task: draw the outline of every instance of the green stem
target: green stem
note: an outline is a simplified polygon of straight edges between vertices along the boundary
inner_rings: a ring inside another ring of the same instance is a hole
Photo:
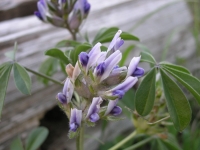
[[[84,124],[82,123],[80,128],[79,131],[79,135],[76,140],[76,150],[84,150],[84,143],[83,145],[84,139]]]
[[[137,133],[136,134],[136,130],[133,132],[128,136],[117,144],[109,149],[110,150],[116,150],[122,146],[127,142],[133,138]]]
[[[144,140],[137,143],[123,150],[133,150],[139,147],[144,145],[154,139],[154,138],[152,135],[151,137],[144,139]]]
[[[36,75],[49,80],[57,84],[62,85],[63,85],[60,81],[53,79],[45,75],[30,69],[26,67],[24,67],[26,70]]]

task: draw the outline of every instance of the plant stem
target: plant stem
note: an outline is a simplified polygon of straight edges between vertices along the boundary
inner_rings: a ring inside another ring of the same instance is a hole
[[[152,136],[150,137],[145,139],[129,147],[123,150],[133,150],[149,142],[153,139],[155,138]]]
[[[62,85],[63,85],[60,81],[53,79],[52,78],[40,73],[30,69],[26,67],[24,67],[26,70],[36,75],[49,80],[57,84]]]
[[[137,133],[136,134],[136,130],[133,132],[128,136],[117,144],[109,149],[110,150],[116,150],[122,146],[127,142],[133,138]]]
[[[82,123],[80,128],[79,135],[76,140],[76,150],[84,150],[84,143],[83,145],[84,139],[84,124]]]

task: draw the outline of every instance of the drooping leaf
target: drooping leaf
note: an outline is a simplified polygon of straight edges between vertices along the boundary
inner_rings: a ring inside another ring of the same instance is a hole
[[[137,111],[141,116],[145,116],[149,114],[153,107],[155,99],[156,85],[156,68],[153,68],[144,78],[140,84],[136,92],[135,99],[135,107]]]
[[[1,115],[4,103],[6,92],[7,87],[10,75],[10,74],[13,64],[9,63],[11,62],[6,62],[8,63],[5,63],[1,65],[0,66],[0,117],[1,119]]]
[[[45,140],[47,137],[49,132],[47,128],[43,127],[39,127],[35,129],[29,134],[29,135],[26,141],[26,150],[37,150]]]
[[[195,98],[200,105],[200,81],[195,77],[190,74],[183,72],[170,68],[163,67],[165,68],[162,68],[167,71],[171,75],[179,81],[185,88],[191,92],[191,93]]]
[[[130,53],[134,48],[136,46],[133,45],[131,45],[128,47],[127,48],[123,53],[122,58],[119,64],[119,66],[124,66],[125,65],[125,61],[126,61]]]
[[[119,36],[124,40],[128,40],[139,41],[139,38],[131,34],[126,32],[121,32],[123,33]]]
[[[24,150],[22,143],[20,138],[19,137],[15,139],[14,139],[11,144],[10,149],[11,150]]]
[[[58,48],[65,47],[75,47],[81,44],[81,43],[76,41],[70,40],[63,40],[59,42],[56,44],[57,49]]]
[[[14,78],[15,84],[18,90],[24,94],[30,94],[31,92],[31,78],[30,78],[28,73],[27,72],[24,67],[23,67],[17,63],[14,63]]]
[[[163,87],[164,92],[166,100],[168,110],[171,118],[173,122],[175,127],[178,131],[182,131],[183,129],[187,127],[187,126],[190,122],[191,118],[191,109],[188,101],[184,94],[177,84],[169,77],[163,69],[160,69],[161,76]]]
[[[48,76],[52,76],[55,72],[56,74],[56,72],[58,68],[58,64],[59,60],[52,57],[50,57],[44,61],[41,65],[39,69],[39,72]],[[39,80],[46,85],[47,85],[49,80],[44,78],[38,77]]]
[[[177,65],[166,62],[163,62],[159,63],[162,67],[171,69],[175,69],[175,70],[189,74],[190,74],[190,72],[187,68]]]
[[[61,50],[60,50],[56,48],[52,48],[54,49],[47,50],[45,53],[45,55],[47,55],[58,59],[62,61],[66,64],[69,64],[69,60],[68,59]]]
[[[149,53],[143,51],[140,53],[141,57],[140,61],[143,62],[147,62],[153,65],[157,64],[156,63],[156,61],[153,56]]]

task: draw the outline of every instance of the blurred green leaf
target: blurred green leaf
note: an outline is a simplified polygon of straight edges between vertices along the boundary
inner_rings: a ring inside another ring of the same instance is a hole
[[[5,55],[7,57],[13,60],[14,62],[15,60],[15,56],[17,49],[17,42],[15,42],[14,49],[14,50],[6,52]]]
[[[14,139],[11,144],[10,149],[11,150],[24,150],[22,143],[20,138],[19,137],[15,139]]]
[[[20,66],[18,63],[14,63],[14,78],[15,84],[18,90],[24,94],[31,94],[31,77],[30,79],[29,75],[24,67]]]
[[[56,74],[56,72],[58,68],[58,61],[59,63],[58,59],[51,57],[50,57],[44,61],[41,65],[39,69],[39,72],[48,76],[52,76],[55,72]],[[39,81],[40,81],[46,85],[47,85],[49,80],[44,78],[38,77]]]
[[[163,69],[160,69],[161,76],[162,80],[163,88],[165,96],[168,109],[170,116],[173,122],[175,127],[178,131],[182,131],[183,129],[187,127],[187,126],[190,122],[191,118],[191,109],[189,103],[187,99],[180,88],[179,87],[165,72]]]
[[[170,68],[163,67],[165,68],[162,68],[166,71],[180,82],[186,89],[190,91],[195,98],[200,105],[200,81],[195,77],[190,74],[186,73]]]
[[[140,62],[147,62],[154,65],[156,64],[156,61],[153,56],[149,53],[143,51],[140,53],[141,57]]]
[[[107,115],[106,120],[111,121],[115,121],[124,120],[125,118],[113,116],[108,116]]]
[[[35,129],[29,134],[27,141],[26,139],[26,150],[37,150],[45,140],[47,137],[49,132],[47,128],[43,127],[39,127]]]
[[[160,63],[159,63],[162,67],[172,69],[179,70],[177,71],[183,72],[189,74],[190,74],[190,72],[187,68],[177,65],[166,62],[162,62]]]
[[[69,60],[68,59],[61,50],[54,48],[53,49],[47,50],[45,53],[45,55],[52,56],[50,57],[56,58],[62,61],[66,64],[69,64]]]
[[[123,33],[119,36],[124,40],[128,40],[139,41],[139,38],[131,34],[126,32],[121,32]]]
[[[70,130],[68,134],[69,139],[71,139],[75,138],[79,136],[79,130],[78,128],[76,132],[74,132]]]
[[[124,66],[125,65],[125,61],[126,61],[130,53],[134,48],[136,46],[133,45],[131,45],[128,47],[127,48],[123,53],[122,58],[119,64],[119,66]]]
[[[161,140],[162,139],[157,138],[156,140],[157,144],[157,150],[168,150],[168,149],[165,145]]]
[[[0,65],[0,117],[1,119],[1,115],[4,103],[6,92],[7,87],[10,75],[10,74],[13,64],[9,62],[7,62]]]
[[[178,148],[178,142],[176,145],[172,143],[172,142],[167,139],[165,140],[161,140],[161,141],[165,146],[168,150],[181,150],[179,146]]]
[[[156,85],[156,68],[153,68],[152,70],[148,72],[148,73],[144,78],[140,84],[136,92],[135,97],[135,107],[137,111],[141,116],[145,116],[149,114],[153,107],[155,99]]]
[[[63,40],[61,41],[56,44],[56,48],[69,47],[75,47],[81,44],[81,43],[76,41],[70,40]]]

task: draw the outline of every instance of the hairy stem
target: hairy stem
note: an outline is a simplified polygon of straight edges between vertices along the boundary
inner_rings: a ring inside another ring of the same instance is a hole
[[[53,79],[52,78],[40,73],[26,67],[24,67],[26,70],[36,75],[49,80],[57,84],[62,85],[63,85],[60,81]]]

